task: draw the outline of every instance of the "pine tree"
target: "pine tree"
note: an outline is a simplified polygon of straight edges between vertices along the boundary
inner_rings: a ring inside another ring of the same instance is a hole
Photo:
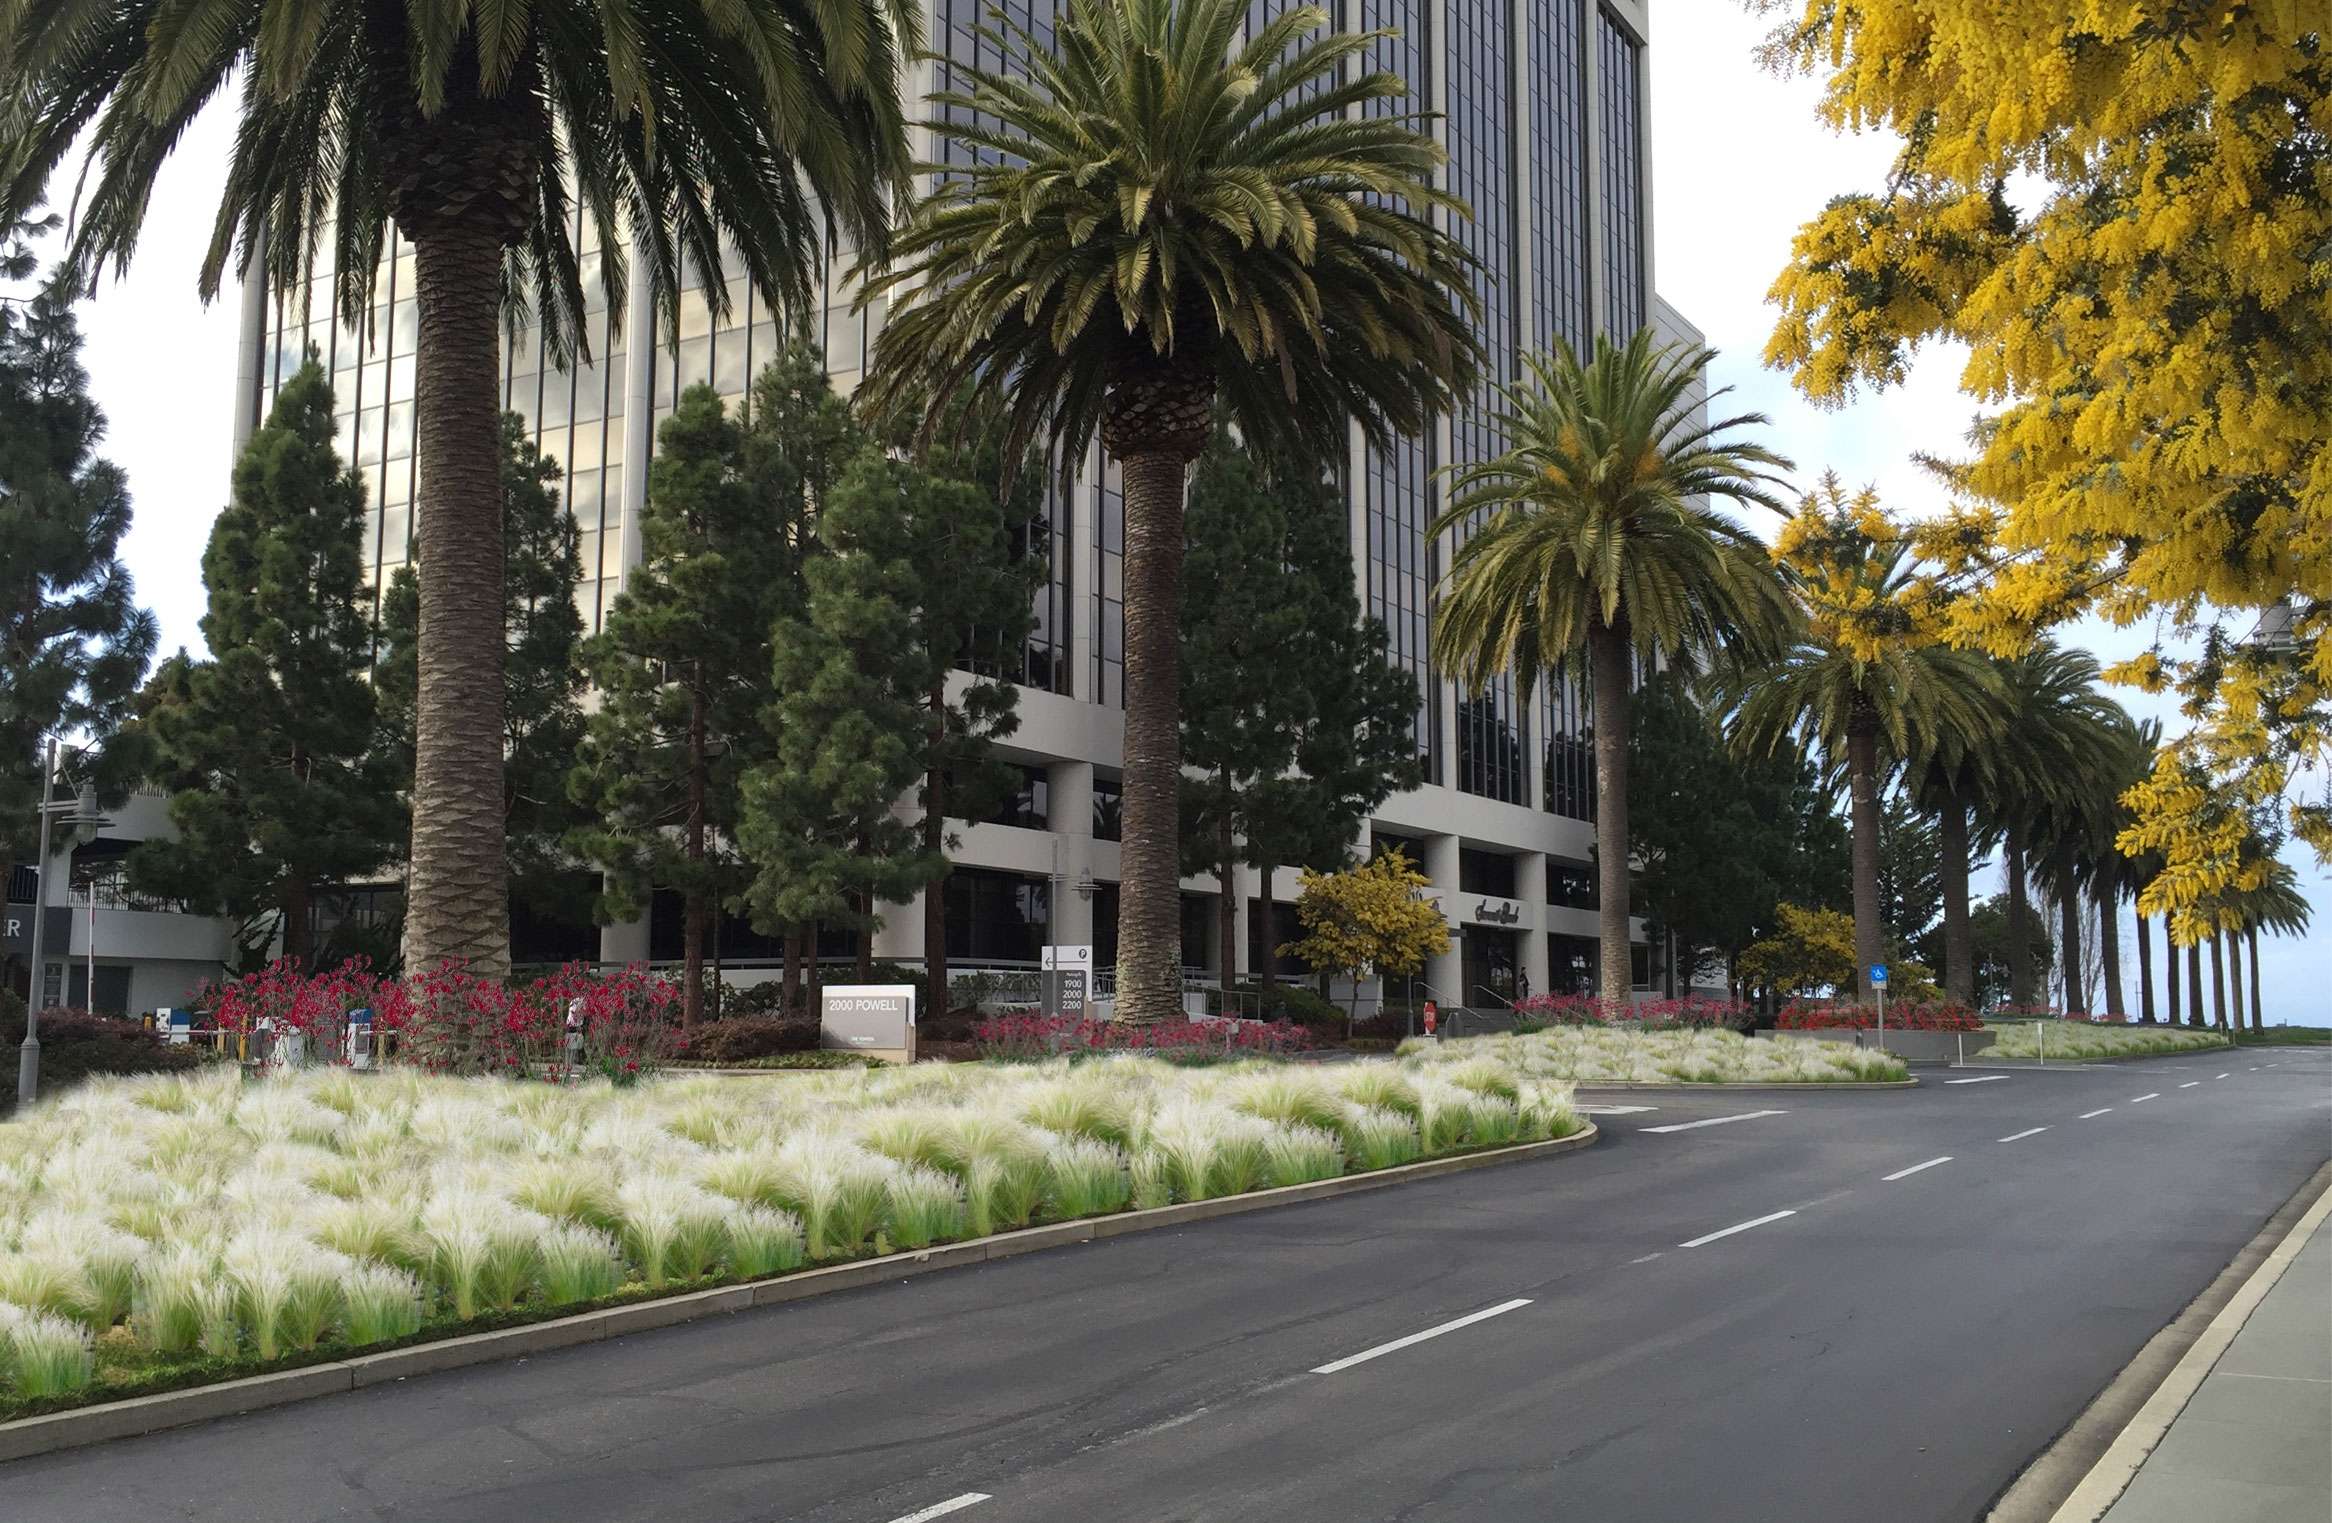
[[[603,631],[585,645],[585,664],[600,694],[569,786],[594,821],[574,832],[574,847],[605,871],[602,911],[617,918],[642,914],[656,888],[676,891],[683,900],[683,1021],[693,1025],[702,1015],[704,953],[710,917],[740,901],[746,883],[733,858],[743,774],[759,746],[763,710],[771,700],[769,633],[789,611],[796,595],[803,498],[785,488],[775,466],[754,467],[743,430],[709,385],[689,387],[660,430],[642,526],[643,558],[609,611]]]
[[[0,884],[37,850],[36,820],[46,735],[79,735],[72,766],[108,794],[118,790],[125,753],[106,744],[124,719],[154,651],[155,623],[138,606],[118,549],[131,521],[131,499],[121,471],[93,454],[106,426],[78,359],[81,340],[66,292],[52,284],[26,299],[0,298]],[[28,280],[38,267],[30,240],[55,222],[50,218],[0,229],[0,279]]]
[[[286,956],[305,959],[311,952],[311,907],[317,890],[377,871],[392,858],[405,829],[393,761],[375,745],[375,701],[367,678],[372,647],[362,543],[366,499],[361,479],[334,451],[333,390],[312,357],[280,392],[267,424],[254,435],[236,464],[231,501],[214,524],[202,566],[209,606],[201,625],[211,659],[175,661],[141,722],[160,778],[173,790],[169,806],[179,837],[143,843],[131,856],[131,876],[143,888],[252,923],[274,916]]]
[[[586,906],[567,902],[568,834],[582,821],[567,784],[585,729],[582,700],[585,683],[579,653],[584,631],[574,594],[582,576],[578,526],[557,497],[558,465],[540,452],[519,414],[504,414],[502,476],[506,658],[504,663],[506,746],[504,792],[512,900],[568,913]],[[419,579],[410,563],[395,574],[383,600],[379,660],[374,673],[383,743],[403,779],[411,779],[417,682]]]

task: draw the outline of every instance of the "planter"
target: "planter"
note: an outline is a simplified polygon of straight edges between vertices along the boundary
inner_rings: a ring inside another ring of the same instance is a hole
[[[1886,1029],[1882,1045],[1879,1032],[1871,1028],[1837,1028],[1759,1031],[1758,1036],[1781,1040],[1832,1041],[1864,1048],[1881,1049],[1908,1062],[1955,1062],[1965,1055],[1977,1054],[1997,1041],[1997,1034],[1991,1031],[1941,1031]]]

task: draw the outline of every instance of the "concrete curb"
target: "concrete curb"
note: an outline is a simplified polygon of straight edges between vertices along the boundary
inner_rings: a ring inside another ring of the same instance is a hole
[[[1574,1084],[1575,1092],[1641,1091],[1718,1094],[1740,1092],[1767,1092],[1822,1093],[1840,1091],[1897,1091],[1919,1086],[1920,1078],[1913,1076],[1900,1081],[1782,1082],[1702,1084],[1642,1082],[1638,1083]]]
[[[1435,1159],[1300,1185],[1044,1226],[683,1294],[336,1361],[0,1423],[0,1462],[169,1429],[451,1369],[520,1358],[763,1306],[769,1306],[1069,1245],[1346,1195],[1468,1170],[1545,1157],[1590,1146],[1600,1135],[1592,1122],[1568,1137]]]
[[[2144,1345],[2134,1360],[2003,1490],[1985,1517],[1986,1523],[2090,1523],[2108,1511],[2225,1349],[2332,1206],[2332,1161],[2327,1162],[2269,1218],[2257,1234],[2195,1299]]]

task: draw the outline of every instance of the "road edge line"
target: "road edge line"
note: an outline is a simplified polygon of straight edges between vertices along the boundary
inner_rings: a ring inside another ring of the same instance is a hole
[[[2327,1161],[2284,1201],[2211,1283],[2143,1346],[2137,1355],[2046,1448],[2035,1455],[2000,1493],[1984,1517],[1986,1523],[2090,1523],[2111,1507],[2257,1304],[2280,1278],[2306,1237],[2332,1210],[2332,1161]],[[2102,1490],[2114,1465],[2127,1458],[2126,1440],[2137,1452],[2092,1512],[2075,1508],[2095,1480]],[[2265,1274],[2255,1294],[2237,1304]],[[2216,1337],[2222,1322],[2232,1320],[2222,1338]]]
[[[431,1342],[172,1391],[153,1393],[0,1423],[0,1464],[300,1402],[421,1375],[521,1358],[642,1332],[1053,1248],[1347,1195],[1499,1164],[1532,1160],[1591,1146],[1602,1135],[1592,1120],[1561,1138],[1440,1157],[1303,1184],[1028,1228],[870,1259],[852,1261]]]

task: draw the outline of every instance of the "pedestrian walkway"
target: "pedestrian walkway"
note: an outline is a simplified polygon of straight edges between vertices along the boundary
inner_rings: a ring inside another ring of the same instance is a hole
[[[2318,1523],[2332,1517],[2332,1217],[2326,1217],[2245,1323],[2138,1471],[2127,1490],[2105,1516],[2105,1523]]]

